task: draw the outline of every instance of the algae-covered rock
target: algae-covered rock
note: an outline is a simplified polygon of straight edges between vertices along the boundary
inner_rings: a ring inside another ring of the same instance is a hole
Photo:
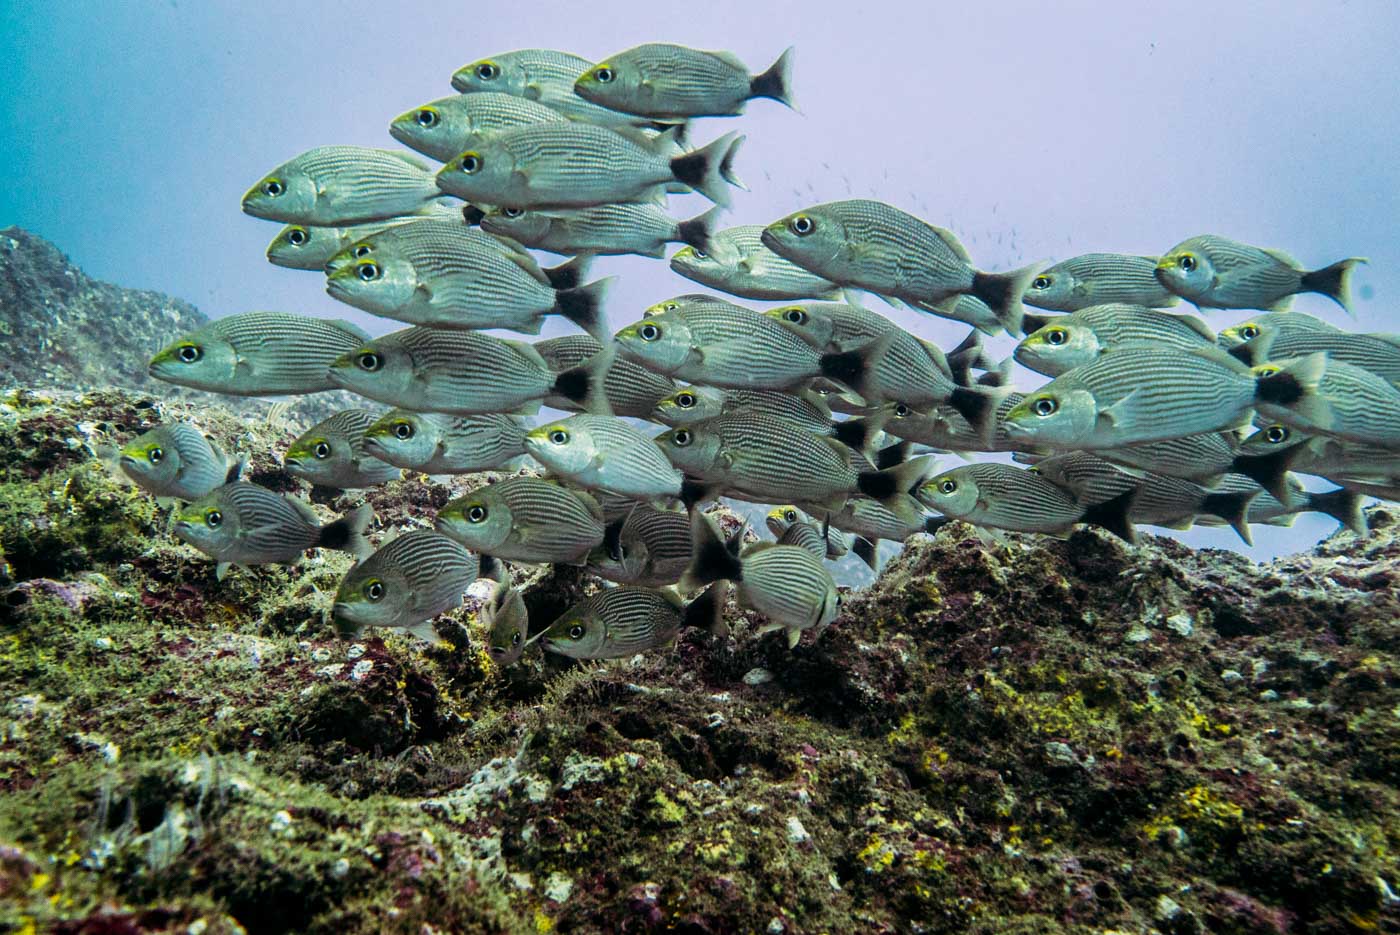
[[[1310,552],[1262,565],[1152,537],[1136,549],[1089,530],[1065,540],[1013,536],[991,546],[961,523],[913,540],[871,588],[847,596],[839,620],[792,651],[733,606],[728,638],[688,631],[673,648],[610,664],[577,664],[530,649],[517,667],[497,671],[485,655],[474,598],[439,625],[440,644],[388,632],[342,642],[326,618],[349,557],[327,551],[215,580],[212,563],[167,535],[168,509],[119,479],[102,454],[163,419],[192,418],[226,449],[248,456],[256,482],[309,497],[326,519],[364,498],[377,508],[372,537],[430,521],[434,510],[477,477],[444,484],[413,476],[360,495],[308,490],[273,459],[298,425],[123,391],[10,393],[0,409],[0,616],[0,923],[22,931],[337,932],[1365,932],[1399,927],[1400,723],[1398,716],[1400,521],[1392,509],[1372,509],[1370,539],[1340,533]],[[536,628],[596,585],[574,569],[519,570]]]

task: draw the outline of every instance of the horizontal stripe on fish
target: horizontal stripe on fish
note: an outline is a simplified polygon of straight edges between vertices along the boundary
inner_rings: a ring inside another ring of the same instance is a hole
[[[1025,303],[1045,309],[1071,312],[1101,304],[1124,303],[1155,308],[1169,307],[1178,304],[1180,299],[1158,282],[1155,274],[1158,258],[1110,253],[1092,253],[1071,258],[1044,269],[1035,276],[1025,294]]]

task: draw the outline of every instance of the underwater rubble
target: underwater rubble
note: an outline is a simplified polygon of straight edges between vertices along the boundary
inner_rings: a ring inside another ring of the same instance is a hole
[[[790,651],[731,607],[729,637],[687,631],[673,648],[612,664],[579,664],[534,650],[506,671],[490,665],[477,619],[484,591],[452,614],[431,646],[404,634],[341,641],[329,616],[335,587],[353,559],[323,550],[296,567],[268,566],[215,581],[213,564],[168,534],[169,511],[117,476],[105,454],[158,422],[189,417],[229,451],[249,455],[252,479],[275,490],[309,492],[272,459],[307,423],[131,389],[60,391],[39,386],[6,391],[0,410],[0,928],[34,932],[922,932],[1343,933],[1400,929],[1400,788],[1400,512],[1373,506],[1367,540],[1341,531],[1311,551],[1263,564],[1149,535],[1135,548],[1096,530],[991,542],[960,522],[912,539],[870,588],[850,594],[827,633]],[[414,476],[365,492],[380,521],[423,525],[461,487]],[[560,567],[522,583],[535,620],[548,620],[581,594],[583,576]],[[309,497],[327,519],[356,500],[319,488]]]

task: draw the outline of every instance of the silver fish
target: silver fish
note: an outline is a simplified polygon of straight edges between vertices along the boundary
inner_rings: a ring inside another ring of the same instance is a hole
[[[333,257],[360,239],[388,228],[427,219],[461,219],[460,209],[441,204],[423,214],[371,222],[364,224],[337,227],[294,224],[285,226],[268,245],[265,254],[271,263],[282,268],[321,271]]]
[[[1216,336],[1217,343],[1228,350],[1266,333],[1290,333],[1299,330],[1341,331],[1332,325],[1314,316],[1299,312],[1289,311],[1285,312],[1270,312],[1252,316],[1244,321],[1220,330]]]
[[[230,565],[247,565],[296,561],[306,549],[316,547],[346,551],[361,557],[370,551],[362,532],[373,517],[369,505],[360,506],[331,523],[324,525],[308,505],[251,483],[240,481],[226,484],[182,508],[175,516],[174,532],[177,537],[215,559],[217,576],[221,581]]]
[[[389,132],[399,142],[439,162],[447,162],[466,150],[478,136],[486,136],[519,126],[537,123],[561,122],[567,119],[563,114],[540,103],[516,95],[488,92],[457,95],[432,101],[401,114],[390,123]]]
[[[1129,497],[1087,508],[1073,495],[1037,472],[1001,463],[985,462],[966,465],[937,475],[919,488],[918,497],[925,505],[950,517],[980,526],[1011,531],[1065,535],[1076,525],[1083,523],[1101,526],[1128,541],[1136,541],[1127,517]]]
[[[373,456],[390,464],[428,474],[464,474],[501,468],[525,455],[523,439],[531,424],[515,416],[496,414],[457,416],[432,412],[418,413],[403,409],[395,409],[381,417],[364,431],[364,445]]]
[[[407,259],[415,252],[430,248],[445,237],[455,242],[467,242],[474,248],[496,250],[548,281],[548,277],[526,248],[510,239],[488,234],[471,226],[466,216],[473,208],[469,207],[454,211],[436,211],[420,217],[400,219],[401,223],[380,225],[380,229],[368,232],[344,245],[341,250],[325,262],[324,272],[329,277],[366,259]]]
[[[988,273],[974,268],[964,247],[950,231],[936,227],[881,201],[857,199],[816,205],[766,226],[762,239],[765,246],[803,268],[829,280],[903,301],[916,308],[938,314],[965,293],[983,300],[1009,333],[1020,333],[1023,294],[1039,268],[1039,264],[1007,273]]]
[[[314,393],[337,387],[328,374],[332,361],[368,340],[366,333],[350,322],[259,310],[214,320],[163,349],[149,361],[149,375],[164,381],[203,390],[241,396],[259,396]]]
[[[1014,354],[1015,360],[1025,367],[1050,376],[1058,376],[1074,368],[1090,362],[1106,351],[1134,346],[1191,348],[1214,344],[1215,336],[1199,318],[1168,313],[1136,305],[1107,304],[1090,307],[1067,315],[1045,318],[1026,316],[1027,337],[1018,344]]]
[[[607,525],[603,542],[590,553],[585,571],[616,583],[648,587],[660,587],[677,583],[690,563],[692,556],[690,521],[687,513],[677,510],[661,510],[644,503],[638,503],[622,518],[614,520]]]
[[[580,415],[541,425],[526,434],[525,443],[526,450],[549,470],[586,489],[599,488],[639,498],[659,498],[678,497],[682,491],[682,476],[650,438],[618,419],[592,415]]]
[[[592,208],[530,210],[510,207],[498,209],[486,215],[481,222],[482,229],[493,234],[510,237],[529,247],[562,254],[617,255],[633,254],[658,258],[663,257],[667,243],[678,242],[693,245],[685,249],[704,248],[708,243],[715,219],[722,209],[716,206],[702,214],[686,220],[673,219],[663,206],[655,203],[623,203],[600,205]]]
[[[1305,357],[1255,367],[1253,372],[1261,376],[1261,396],[1256,409],[1263,416],[1312,434],[1327,435],[1353,442],[1374,445],[1400,451],[1400,387],[1370,371],[1338,360],[1329,360],[1323,351]]]
[[[609,406],[615,415],[625,417],[648,418],[660,399],[674,391],[674,381],[629,360],[619,358],[614,360],[604,380],[604,390]],[[603,346],[589,334],[572,334],[537,342],[533,345],[555,373],[561,373],[583,365],[602,351]],[[579,411],[579,404],[561,395],[553,395],[545,398],[544,405],[568,411]]]
[[[882,424],[886,433],[897,438],[943,451],[1017,451],[1034,449],[1035,445],[1008,433],[1005,423],[1006,416],[1026,398],[1021,393],[1011,392],[1001,398],[989,417],[994,423],[989,434],[984,426],[976,426],[951,406],[939,405],[920,411],[899,403],[889,406],[889,418]]]
[[[724,542],[710,516],[696,511],[693,519],[694,559],[681,584],[683,591],[718,581],[734,584],[738,603],[767,617],[769,622],[760,627],[759,634],[779,630],[785,631],[789,648],[795,647],[806,630],[813,630],[818,636],[839,612],[840,601],[834,581],[822,560],[804,548],[773,543],[759,543],[739,553],[737,547],[738,537]]]
[[[1311,328],[1287,329],[1270,328],[1266,333],[1256,334],[1230,351],[1234,356],[1255,366],[1272,360],[1300,357],[1317,352],[1325,352],[1329,359],[1352,365],[1368,371],[1400,387],[1400,335],[1350,333],[1338,330]],[[1257,326],[1245,326],[1237,332],[1242,336]]]
[[[362,343],[334,360],[328,368],[331,384],[386,404],[419,411],[461,415],[537,411],[540,400],[558,392],[590,410],[607,410],[601,389],[612,355],[607,348],[585,366],[556,375],[531,345],[474,332],[413,327]]]
[[[572,123],[527,125],[474,141],[472,147],[455,158],[436,174],[440,190],[475,203],[531,209],[552,208],[585,208],[610,203],[660,201],[670,182],[684,183],[723,207],[730,203],[729,185],[735,184],[732,163],[745,137],[732,132],[699,149],[680,155],[669,155],[675,145],[674,136],[669,133],[653,141],[641,142],[635,137],[588,124]]]
[[[724,415],[747,411],[756,411],[792,422],[817,434],[832,434],[839,423],[833,422],[832,413],[821,395],[807,388],[791,392],[778,390],[724,390],[708,387],[689,386],[680,388],[658,402],[646,418],[671,426],[687,425]]]
[[[370,487],[400,478],[402,473],[399,468],[379,460],[366,447],[363,434],[377,419],[376,413],[362,409],[348,409],[339,412],[313,426],[295,440],[284,455],[283,462],[288,472],[315,485],[346,489]]]
[[[575,605],[553,622],[540,638],[546,650],[577,659],[601,659],[624,658],[670,644],[686,625],[708,626],[712,631],[720,630],[715,603],[707,598],[700,599],[685,607],[673,591],[621,586],[605,589]]]
[[[1321,435],[1311,435],[1280,423],[1271,423],[1263,426],[1241,444],[1243,454],[1262,458],[1285,457],[1288,468],[1300,473],[1318,475],[1342,484],[1341,478],[1356,482],[1388,485],[1400,482],[1400,461],[1394,449],[1378,445],[1353,442]],[[1271,491],[1277,498],[1280,493]]]
[[[1072,312],[1103,304],[1118,303],[1155,308],[1176,306],[1181,300],[1158,281],[1155,274],[1159,257],[1154,257],[1106,253],[1090,253],[1064,260],[1039,272],[1032,280],[1025,294],[1026,304],[1049,310]]]
[[[823,531],[823,524],[817,522],[793,504],[776,506],[765,516],[765,523],[781,544],[801,544],[814,550],[818,557],[837,560],[850,552],[855,538],[828,524]]]
[[[394,218],[432,208],[442,197],[429,167],[413,155],[397,151],[353,146],[329,146],[314,148],[276,167],[243,195],[242,210],[257,218],[295,224],[337,226]]]
[[[389,627],[403,629],[433,643],[437,638],[431,619],[461,605],[466,590],[479,576],[479,561],[476,557],[446,536],[427,530],[413,530],[394,537],[347,573],[336,594],[334,613],[340,633],[344,638],[356,638],[368,627]]]
[[[516,96],[548,106],[571,119],[610,127],[649,126],[654,121],[629,115],[592,103],[575,93],[574,84],[578,77],[591,66],[591,62],[573,54],[549,49],[525,49],[496,54],[465,65],[452,75],[452,87],[460,93],[496,92]]]
[[[797,504],[813,516],[824,518],[832,527],[857,536],[855,548],[860,557],[874,568],[875,560],[873,544],[882,539],[900,542],[919,532],[933,534],[948,521],[942,516],[927,516],[922,505],[913,496],[906,496],[904,505],[893,510],[873,498],[859,496],[849,498],[839,511],[830,511],[817,504]],[[862,553],[861,540],[868,540],[872,545],[869,559]]]
[[[496,585],[488,602],[481,612],[481,618],[487,629],[488,635],[486,650],[494,663],[503,668],[512,665],[519,660],[528,641],[529,616],[521,593],[508,578]]]
[[[582,564],[587,553],[603,541],[604,523],[601,509],[592,496],[546,479],[526,476],[510,478],[479,488],[448,503],[437,514],[435,529],[476,552],[507,560],[534,563]]]
[[[204,496],[224,484],[237,480],[243,462],[232,460],[190,422],[175,422],[158,426],[144,433],[123,446],[119,454],[119,464],[124,474],[144,490],[155,496],[194,500]]]
[[[619,111],[653,119],[681,119],[704,116],[729,116],[743,114],[748,99],[771,98],[792,108],[791,87],[792,48],[788,48],[764,73],[750,75],[747,67],[732,52],[704,51],[667,43],[648,43],[615,54],[580,73],[573,88],[584,100]]]
[[[1179,243],[1161,257],[1155,271],[1158,279],[1166,288],[1202,309],[1216,308],[1257,309],[1283,311],[1289,308],[1295,294],[1312,292],[1325,295],[1351,314],[1349,282],[1354,266],[1367,262],[1364,258],[1348,258],[1314,271],[1305,271],[1290,257],[1280,251],[1256,247],[1216,235],[1200,235]]]
[[[693,244],[678,250],[670,260],[670,269],[685,278],[739,297],[762,300],[829,299],[840,300],[844,291],[841,287],[808,271],[775,253],[762,244],[763,225],[743,225],[712,233],[707,244]]]

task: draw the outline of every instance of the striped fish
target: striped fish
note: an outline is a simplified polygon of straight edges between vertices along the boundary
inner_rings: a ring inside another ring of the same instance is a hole
[[[1237,474],[1227,475],[1220,485],[1222,491],[1252,495],[1249,501],[1246,521],[1251,524],[1257,523],[1279,526],[1290,526],[1298,515],[1315,512],[1330,516],[1359,536],[1364,537],[1369,534],[1369,524],[1361,508],[1367,494],[1363,491],[1353,490],[1343,486],[1333,490],[1316,492],[1307,490],[1297,478],[1290,476],[1280,498],[1258,488],[1251,479]],[[1207,514],[1197,519],[1198,525],[1214,525],[1218,517]]]
[[[352,146],[329,146],[314,148],[278,166],[246,192],[242,200],[242,210],[253,217],[285,223],[330,226],[355,224],[413,214],[431,207],[442,198],[431,170],[417,157],[398,151]]]
[[[564,115],[545,105],[521,96],[491,92],[457,95],[432,101],[401,114],[390,123],[389,132],[399,142],[439,162],[447,162],[466,150],[477,136],[486,136],[519,126],[537,123],[561,122],[567,119]]]
[[[401,478],[401,469],[377,459],[365,444],[364,433],[377,421],[377,414],[365,409],[349,409],[340,411],[313,426],[295,440],[284,455],[283,462],[288,472],[313,484],[341,489],[370,487]]]
[[[574,85],[579,76],[591,67],[592,63],[576,55],[556,50],[527,49],[500,53],[465,65],[452,75],[452,88],[461,93],[497,92],[535,101],[557,111],[570,119],[610,127],[650,126],[654,121],[625,114],[590,102],[575,93]]]
[[[525,439],[526,450],[549,470],[586,489],[601,488],[615,493],[641,498],[678,497],[682,491],[682,476],[650,438],[618,419],[592,415],[579,415],[560,421],[541,425],[529,432]]]
[[[760,627],[760,634],[777,630],[785,631],[789,649],[796,646],[804,631],[813,629],[818,636],[838,614],[840,601],[832,578],[821,558],[801,547],[761,542],[736,554],[744,529],[727,543],[720,536],[713,517],[697,512],[693,518],[694,559],[680,585],[684,590],[726,580],[735,586],[737,603],[767,617],[769,622]]]
[[[743,225],[719,231],[710,236],[708,245],[693,245],[682,248],[671,257],[670,266],[675,273],[700,284],[738,297],[761,300],[840,299],[843,292],[841,287],[808,271],[775,253],[762,244],[763,225]]]
[[[793,50],[789,47],[764,73],[750,75],[746,66],[731,52],[700,50],[668,43],[648,43],[614,54],[579,74],[573,88],[582,99],[616,110],[654,119],[680,119],[704,116],[730,116],[742,114],[749,99],[771,98],[791,107],[791,63]]]
[[[645,503],[637,503],[624,517],[610,522],[606,528],[603,542],[590,553],[585,571],[616,583],[648,587],[660,587],[678,582],[692,559],[692,545],[689,517],[686,512],[657,509]]]
[[[427,530],[412,530],[391,539],[346,574],[336,594],[334,614],[341,637],[356,638],[368,627],[392,627],[405,629],[424,640],[437,641],[431,619],[460,605],[464,594],[480,573],[478,558],[444,535]]]
[[[574,659],[597,659],[624,658],[671,643],[682,629],[683,621],[681,601],[671,592],[624,586],[605,589],[575,605],[553,622],[541,637],[545,649]]]
[[[1159,258],[1153,257],[1106,253],[1090,253],[1064,260],[1039,272],[1032,280],[1025,294],[1025,303],[1047,310],[1073,312],[1099,305],[1117,303],[1154,308],[1164,308],[1177,305],[1181,300],[1158,281],[1155,274]]]
[[[174,530],[177,537],[215,559],[217,576],[221,581],[230,565],[247,565],[295,561],[309,548],[318,547],[346,551],[361,557],[370,550],[362,532],[373,517],[369,505],[358,507],[331,523],[323,525],[313,510],[304,503],[248,482],[232,482],[224,485],[184,507],[176,513]]]
[[[587,409],[605,410],[606,404],[601,391],[611,354],[605,350],[584,366],[555,375],[541,355],[528,344],[474,332],[413,327],[359,344],[333,361],[328,369],[332,384],[389,405],[418,411],[461,415],[537,411],[540,399],[561,393]]]
[[[803,545],[810,548],[813,541],[810,534],[816,534],[815,543],[820,546],[819,557],[837,560],[851,551],[854,537],[828,523],[823,538],[823,525],[792,504],[778,506],[769,511],[765,518],[765,523],[781,544]],[[806,527],[806,531],[793,534],[792,530],[800,526]],[[791,533],[795,541],[783,541]]]
[[[1132,347],[1172,347],[1188,349],[1214,344],[1215,336],[1199,318],[1168,313],[1136,305],[1106,304],[1087,308],[1068,315],[1045,318],[1026,316],[1027,337],[1019,343],[1014,353],[1015,360],[1025,367],[1050,376],[1057,376],[1093,360],[1106,351]]]
[[[423,214],[340,227],[294,224],[285,226],[269,244],[266,250],[267,259],[276,266],[291,269],[321,271],[333,257],[361,239],[391,227],[400,226],[422,220],[451,219],[460,221],[461,215],[459,209],[445,205],[434,205]]]
[[[1228,350],[1266,333],[1305,330],[1341,331],[1330,324],[1314,316],[1299,312],[1288,311],[1286,312],[1271,312],[1253,316],[1244,321],[1220,330],[1216,337],[1217,343]]]
[[[241,462],[232,461],[199,430],[189,422],[174,422],[158,426],[144,433],[122,447],[119,456],[119,464],[124,474],[144,490],[156,497],[171,497],[183,500],[194,500],[204,496],[219,486],[236,480],[241,470]]]
[[[529,615],[521,593],[511,582],[508,576],[496,585],[489,600],[480,613],[481,620],[488,632],[486,651],[496,665],[503,668],[512,665],[519,660],[528,641]]]
[[[1247,420],[1257,398],[1263,406],[1269,399],[1290,401],[1294,406],[1307,395],[1299,387],[1315,387],[1318,376],[1316,365],[1293,361],[1276,373],[1258,374],[1213,346],[1193,349],[1131,347],[1102,356],[1051,381],[1008,412],[1003,422],[1010,437],[1021,442],[1062,447],[1109,448],[1232,428]]]
[[[993,412],[995,423],[989,436],[982,428],[976,427],[951,406],[941,405],[920,411],[899,403],[889,407],[890,416],[883,424],[884,431],[893,437],[947,451],[1016,451],[1032,449],[1035,445],[1009,435],[1005,423],[1006,415],[1024,400],[1024,394],[1012,392],[1002,397]]]
[[[1096,452],[1100,457],[1121,467],[1203,482],[1218,479],[1220,475],[1232,471],[1242,451],[1237,433],[1231,432],[1209,432],[1166,439],[1119,448],[1103,449]]]
[[[859,288],[902,301],[918,309],[939,314],[960,295],[971,294],[986,303],[1008,333],[1020,333],[1023,292],[1038,270],[1038,264],[1008,273],[992,273],[975,270],[964,247],[950,231],[938,228],[883,202],[859,199],[819,204],[767,225],[761,238],[765,246],[811,272],[840,285]]]
[[[512,238],[529,247],[561,254],[616,255],[632,254],[662,258],[668,243],[678,242],[692,245],[685,249],[703,249],[707,246],[715,219],[722,209],[715,207],[700,215],[686,220],[671,218],[664,206],[654,203],[621,203],[578,209],[552,209],[534,211],[517,208],[500,208],[486,215],[481,222],[482,231]]]
[[[604,380],[604,388],[608,403],[614,414],[623,417],[648,418],[660,399],[673,392],[675,385],[671,379],[628,360],[619,358],[614,361]],[[537,342],[533,345],[554,373],[561,373],[581,366],[600,352],[603,346],[590,334],[573,334]],[[555,395],[545,398],[544,405],[568,411],[578,411],[578,404],[562,396]]]
[[[532,254],[515,241],[489,234],[471,226],[466,215],[472,210],[470,206],[466,209],[449,211],[434,211],[424,216],[407,219],[402,223],[385,225],[350,242],[326,262],[324,270],[328,278],[348,266],[352,267],[366,259],[406,258],[416,250],[429,250],[446,237],[454,242],[468,241],[475,248],[496,250],[513,260],[542,282],[550,282],[548,273],[539,267]]]
[[[1260,398],[1257,408],[1262,416],[1311,434],[1326,435],[1352,442],[1374,445],[1400,452],[1400,387],[1371,371],[1337,360],[1328,360],[1321,351],[1305,357],[1253,368],[1271,386],[1268,393]],[[1313,382],[1310,376],[1320,370],[1322,375]]]
[[[563,316],[598,337],[608,334],[601,306],[610,280],[578,286],[587,266],[581,259],[546,274],[533,260],[506,253],[486,234],[466,235],[460,220],[411,224],[412,239],[398,238],[393,251],[377,249],[372,254],[340,266],[327,279],[326,291],[331,297],[376,315],[435,328],[460,329],[504,328],[537,335],[547,315]],[[407,228],[388,231],[389,239]],[[374,245],[379,234],[364,238]]]
[[[1284,330],[1275,328],[1265,333],[1258,334],[1232,350],[1231,354],[1253,365],[1264,364],[1271,360],[1299,357],[1323,351],[1331,361],[1338,361],[1367,370],[1395,385],[1400,385],[1400,335],[1350,333],[1338,330],[1306,328]]]
[[[170,383],[237,396],[260,396],[315,393],[337,387],[329,372],[332,362],[369,339],[361,329],[348,322],[285,313],[256,311],[220,318],[186,335],[156,354],[149,363],[150,376]]]
[[[822,518],[834,528],[857,536],[853,549],[872,568],[876,567],[874,546],[881,539],[901,542],[918,533],[935,534],[947,521],[943,516],[928,516],[924,507],[913,497],[906,495],[907,504],[902,508],[891,509],[875,499],[862,496],[850,497],[840,511],[830,511],[817,504],[797,504],[813,516]],[[867,548],[862,542],[869,542],[869,559],[864,553]]]
[[[1347,258],[1319,270],[1306,271],[1293,259],[1280,251],[1256,247],[1216,235],[1202,235],[1182,241],[1161,257],[1156,269],[1158,280],[1169,290],[1202,309],[1215,308],[1257,309],[1283,311],[1290,308],[1294,294],[1313,292],[1327,296],[1352,315],[1348,282],[1354,267],[1367,261],[1363,258]]]
[[[1355,481],[1389,484],[1400,478],[1400,462],[1394,449],[1378,445],[1353,442],[1321,435],[1311,435],[1280,423],[1272,423],[1263,426],[1243,442],[1241,449],[1247,455],[1266,457],[1287,456],[1287,466],[1296,472],[1321,476],[1334,480],[1342,476]]]
[[[740,412],[756,412],[782,419],[819,434],[832,434],[841,423],[836,423],[822,396],[807,388],[791,392],[776,390],[721,390],[713,388],[692,386],[680,388],[659,402],[647,416],[650,420],[673,426],[687,425],[724,415],[736,414]]]
[[[533,563],[581,564],[588,552],[603,541],[604,523],[601,507],[586,492],[570,489],[544,478],[514,477],[482,487],[449,502],[437,514],[435,528],[470,549],[502,559]]]
[[[527,208],[580,208],[612,203],[661,201],[669,182],[684,183],[719,205],[728,206],[733,175],[731,165],[744,137],[732,131],[703,147],[681,155],[672,155],[677,137],[669,133],[649,142],[586,123],[527,125],[474,141],[472,148],[457,156],[436,174],[440,190],[475,203]]]
[[[1118,498],[1086,507],[1071,493],[1038,472],[1000,463],[987,462],[966,465],[938,475],[919,488],[918,497],[925,505],[946,515],[979,526],[1012,531],[1065,535],[1077,524],[1098,525],[1131,543],[1136,540],[1127,516],[1132,492],[1131,488]]]
[[[629,495],[616,493],[602,488],[593,488],[588,491],[599,504],[603,511],[605,521],[610,525],[627,518],[635,510],[644,503],[644,499]]]
[[[523,440],[530,424],[516,416],[496,414],[457,416],[440,413],[417,413],[403,409],[395,409],[381,417],[364,431],[365,446],[374,456],[390,464],[428,474],[464,474],[500,468],[525,454]]]

